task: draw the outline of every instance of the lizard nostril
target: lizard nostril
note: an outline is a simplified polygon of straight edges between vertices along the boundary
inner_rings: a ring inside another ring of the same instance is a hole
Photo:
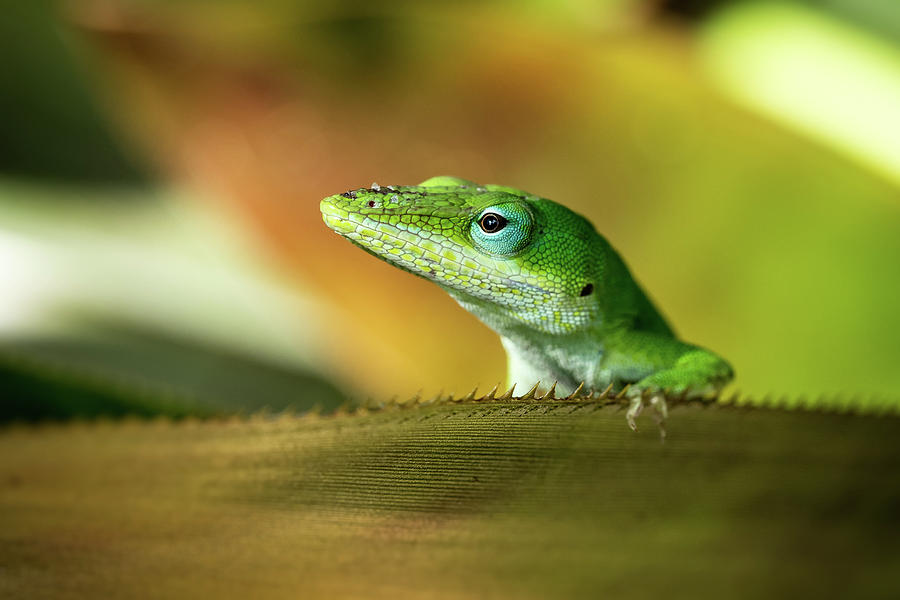
[[[367,203],[368,207],[372,208],[375,207],[376,204],[375,201],[370,201]]]
[[[582,297],[590,295],[593,291],[593,284],[589,283],[582,288],[580,295]]]

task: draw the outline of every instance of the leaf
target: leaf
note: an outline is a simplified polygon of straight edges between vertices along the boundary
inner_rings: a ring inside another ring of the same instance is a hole
[[[899,418],[673,403],[665,444],[649,419],[641,418],[637,434],[627,429],[623,412],[600,401],[473,401],[423,404],[338,415],[218,421],[130,422],[8,428],[0,434],[0,595],[105,597],[140,596],[169,597],[415,598],[720,597],[895,597],[898,593],[900,498],[900,422]]]
[[[280,364],[233,350],[176,336],[148,328],[107,319],[91,321],[91,335],[74,338],[28,338],[0,343],[0,421],[56,419],[99,416],[200,416],[246,414],[260,410],[304,412],[311,409],[332,410],[344,403],[344,397],[333,385],[292,365]]]

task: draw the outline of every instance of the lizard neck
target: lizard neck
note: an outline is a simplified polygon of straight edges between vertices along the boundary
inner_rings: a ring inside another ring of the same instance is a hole
[[[570,393],[582,382],[589,387],[598,387],[601,383],[597,371],[604,353],[602,318],[598,316],[588,327],[569,333],[551,333],[535,329],[528,324],[512,317],[496,306],[447,289],[448,293],[464,308],[500,335],[508,360],[507,385],[517,384],[519,393],[523,393],[537,382],[542,382],[538,389],[545,390],[555,381],[559,392],[563,394]]]

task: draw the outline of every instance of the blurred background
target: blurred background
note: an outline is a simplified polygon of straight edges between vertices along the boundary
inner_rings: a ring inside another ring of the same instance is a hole
[[[900,397],[900,9],[895,0],[833,0],[781,2],[696,0],[601,0],[453,2],[338,2],[203,0],[0,0],[0,325],[0,420],[104,414],[208,414],[270,410],[333,409],[345,401],[488,389],[503,378],[506,364],[498,339],[435,286],[385,265],[341,240],[322,224],[317,205],[325,195],[372,184],[413,184],[440,173],[513,186],[557,200],[588,216],[620,252],[682,336],[727,356],[737,370],[736,388],[753,395]]]

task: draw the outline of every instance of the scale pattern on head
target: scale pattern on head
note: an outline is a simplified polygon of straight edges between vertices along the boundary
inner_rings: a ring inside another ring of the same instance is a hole
[[[568,333],[585,327],[598,313],[597,289],[602,285],[606,245],[588,221],[563,206],[516,189],[494,185],[480,185],[453,177],[434,177],[417,186],[373,186],[325,198],[320,205],[324,220],[331,229],[382,260],[439,284],[469,309],[480,309],[482,318],[508,319],[549,333]]]

